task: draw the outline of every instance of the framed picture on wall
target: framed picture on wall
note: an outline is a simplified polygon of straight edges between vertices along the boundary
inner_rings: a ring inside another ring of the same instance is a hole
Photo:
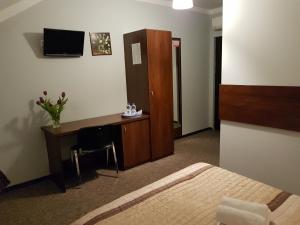
[[[110,34],[110,33],[105,32],[107,33],[90,33],[90,38],[92,54],[93,56],[104,55],[112,55],[111,41]]]

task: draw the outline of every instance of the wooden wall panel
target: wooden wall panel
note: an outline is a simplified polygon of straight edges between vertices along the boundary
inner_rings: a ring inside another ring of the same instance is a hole
[[[220,85],[220,119],[263,126],[283,129],[295,131],[300,131],[300,87],[280,86],[257,86],[235,85]]]

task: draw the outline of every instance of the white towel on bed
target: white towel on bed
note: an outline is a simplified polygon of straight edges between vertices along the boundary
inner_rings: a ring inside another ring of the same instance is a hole
[[[219,205],[217,208],[217,214],[216,212],[217,219],[219,222],[227,225],[269,225],[269,220],[260,215],[247,211],[239,209],[234,208],[229,206]]]
[[[268,220],[270,220],[271,214],[271,212],[267,205],[263,204],[259,204],[259,203],[243,201],[241,200],[227,197],[223,197],[221,201],[220,205],[229,206],[238,209],[243,210],[257,214],[267,219]]]

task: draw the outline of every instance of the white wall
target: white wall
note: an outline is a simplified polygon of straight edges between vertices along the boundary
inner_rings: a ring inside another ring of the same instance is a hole
[[[70,98],[62,115],[62,121],[69,121],[115,113],[123,111],[126,104],[126,89],[123,44],[123,34],[140,29],[147,28],[169,30],[173,32],[173,36],[182,38],[182,80],[183,102],[183,130],[184,134],[208,127],[208,101],[209,39],[209,16],[187,11],[175,11],[170,8],[138,2],[131,0],[92,0],[88,1],[76,0],[52,0],[42,2],[27,10],[1,23],[0,28],[1,39],[0,44],[0,117],[0,169],[5,172],[14,184],[19,183],[43,176],[48,174],[48,162],[44,137],[39,127],[47,123],[47,116],[33,102],[45,88],[55,98],[64,90]],[[84,56],[79,58],[46,58],[42,56],[40,44],[44,27],[86,31],[84,51]],[[110,32],[112,41],[112,56],[91,56],[88,32]]]
[[[261,85],[300,86],[300,47],[299,43],[300,29],[300,1],[290,0],[250,0],[224,0],[223,5],[223,47],[222,84]],[[296,132],[222,121],[221,128],[221,166],[288,191],[300,194],[300,181],[299,177],[300,165],[300,133]]]
[[[222,20],[222,15],[218,15],[220,16],[216,16],[212,18],[212,29],[214,30],[218,30],[222,29],[222,22],[223,18]]]

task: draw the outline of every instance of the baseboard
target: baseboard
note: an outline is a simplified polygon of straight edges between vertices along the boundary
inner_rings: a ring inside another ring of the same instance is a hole
[[[7,187],[3,190],[2,189],[2,193],[4,193],[20,189],[31,185],[39,183],[46,180],[50,179],[50,175],[49,175],[42,177],[32,180],[22,183],[14,185]]]
[[[206,128],[193,132],[183,135],[180,137],[182,138],[197,134],[208,130],[213,130],[213,128],[209,127],[207,128]]]

